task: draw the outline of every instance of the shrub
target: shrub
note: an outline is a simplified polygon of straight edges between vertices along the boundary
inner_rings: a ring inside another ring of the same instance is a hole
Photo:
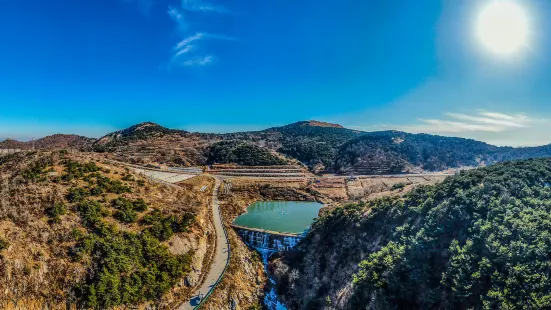
[[[51,217],[56,217],[61,215],[65,215],[67,212],[67,208],[63,203],[57,202],[59,203],[55,203],[53,207],[49,208],[47,211],[48,216]]]
[[[142,198],[138,198],[132,202],[134,207],[134,210],[138,212],[142,212],[147,210],[148,207],[144,200]]]
[[[50,217],[50,222],[53,223],[59,223],[61,220],[60,216],[66,214],[67,212],[67,207],[62,203],[55,203],[54,206],[48,209],[47,212],[48,217]]]
[[[194,215],[189,213],[185,214],[180,218],[174,215],[164,217],[158,209],[155,209],[154,211],[144,216],[143,220],[143,224],[152,225],[145,230],[156,238],[162,241],[166,241],[172,237],[174,233],[187,232],[189,228],[193,223],[195,219]]]
[[[1,251],[5,249],[9,246],[9,243],[5,240],[0,238],[0,251]]]
[[[119,197],[111,201],[112,207],[118,210],[115,214],[115,218],[116,218],[122,222],[128,223],[135,222],[137,218],[137,212],[142,212],[147,210],[147,205],[143,199],[137,199],[132,201],[123,197]]]
[[[75,161],[69,160],[64,161],[65,171],[65,175],[63,176],[63,180],[68,181],[82,178],[86,175],[84,174],[100,171],[100,167],[99,167],[93,162],[84,163],[84,164]]]
[[[89,190],[88,190],[84,188],[70,188],[67,195],[66,194],[66,199],[70,202],[80,202],[87,198],[90,194]]]
[[[90,226],[92,226],[99,223],[102,217],[106,215],[105,211],[99,202],[91,200],[87,200],[77,205],[77,209],[84,224]]]
[[[401,189],[405,188],[406,184],[401,182],[399,183],[393,184],[390,189],[392,191]]]
[[[136,180],[133,178],[135,177],[130,174],[125,174],[122,178],[123,181],[132,181]]]

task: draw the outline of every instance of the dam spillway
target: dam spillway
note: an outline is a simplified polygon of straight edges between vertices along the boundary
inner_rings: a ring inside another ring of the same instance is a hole
[[[232,224],[232,226],[248,246],[257,250],[262,254],[267,256],[266,259],[271,254],[278,252],[289,251],[294,248],[299,241],[304,237],[303,233],[299,234],[281,233],[272,231],[250,228]]]

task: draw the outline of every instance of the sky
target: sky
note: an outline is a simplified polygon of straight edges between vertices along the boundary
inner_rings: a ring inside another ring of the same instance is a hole
[[[551,2],[544,0],[439,0],[422,1],[400,0],[304,0],[300,1],[216,0],[54,0],[47,1],[0,0],[0,139],[8,137],[25,140],[60,132],[95,137],[145,121],[153,121],[167,127],[193,131],[224,132],[261,129],[311,119],[332,122],[364,131],[399,130],[472,138],[499,145],[543,145],[551,142]],[[484,7],[495,1],[516,2],[528,19],[529,33],[525,45],[513,54],[498,55],[484,47],[477,35],[477,18]]]

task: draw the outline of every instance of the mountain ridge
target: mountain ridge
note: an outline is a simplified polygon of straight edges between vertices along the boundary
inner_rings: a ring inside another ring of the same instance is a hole
[[[282,163],[269,154],[302,162],[314,173],[328,172],[342,174],[379,174],[412,173],[427,171],[441,171],[469,166],[473,167],[484,166],[505,160],[547,157],[551,156],[551,144],[533,147],[520,147],[496,146],[472,139],[426,134],[422,133],[416,134],[393,130],[368,132],[349,129],[337,124],[312,120],[297,122],[282,126],[268,128],[264,130],[219,134],[191,132],[178,129],[171,129],[153,122],[143,122],[108,134],[98,139],[94,139],[71,135],[55,135],[34,141],[35,148],[76,148],[109,154],[120,160],[140,164],[150,163],[189,166],[217,163],[238,163],[249,165],[260,162],[271,163]],[[0,144],[0,148],[13,148],[28,149],[32,148],[32,143],[7,140]],[[257,159],[244,161],[236,159],[251,151],[261,154]],[[230,157],[228,152],[235,152]]]
[[[0,143],[0,149],[17,149],[28,150],[33,148],[50,150],[53,149],[66,148],[85,149],[91,146],[96,140],[96,139],[73,134],[54,134],[32,141],[21,141],[8,138],[1,142]]]

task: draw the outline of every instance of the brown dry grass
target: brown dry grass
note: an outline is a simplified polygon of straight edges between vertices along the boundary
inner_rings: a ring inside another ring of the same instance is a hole
[[[105,162],[97,154],[73,153],[63,155],[59,152],[23,152],[6,156],[0,158],[0,238],[9,242],[8,248],[0,252],[0,309],[43,309],[46,305],[51,309],[65,309],[65,302],[74,298],[72,290],[83,278],[87,271],[86,262],[74,262],[69,255],[70,250],[75,244],[72,229],[84,230],[79,216],[64,199],[69,187],[83,185],[81,180],[67,182],[56,180],[64,171],[62,164],[63,157],[82,163],[93,161],[101,168],[103,175],[115,180],[121,180],[124,174],[132,174],[136,181],[124,181],[125,185],[132,187],[132,193],[124,194],[129,199],[143,198],[151,209],[158,208],[165,214],[180,214],[188,212],[197,214],[197,221],[189,233],[178,234],[180,238],[196,239],[204,237],[206,229],[203,225],[208,218],[207,209],[210,193],[201,193],[195,188],[213,182],[203,178],[195,178],[189,181],[191,185],[182,187],[158,183],[153,183],[121,166]],[[68,214],[62,215],[59,223],[50,222],[45,211],[57,202],[63,202],[69,206]],[[24,171],[35,164],[39,164],[44,167],[43,180],[30,182],[24,178]],[[169,304],[176,299],[186,295],[192,289],[181,286],[175,288],[164,297],[160,304]],[[128,224],[116,223],[121,230],[140,231],[138,223]],[[116,197],[114,194],[105,194],[96,199],[107,202]],[[139,185],[138,180],[144,182],[144,186]]]

